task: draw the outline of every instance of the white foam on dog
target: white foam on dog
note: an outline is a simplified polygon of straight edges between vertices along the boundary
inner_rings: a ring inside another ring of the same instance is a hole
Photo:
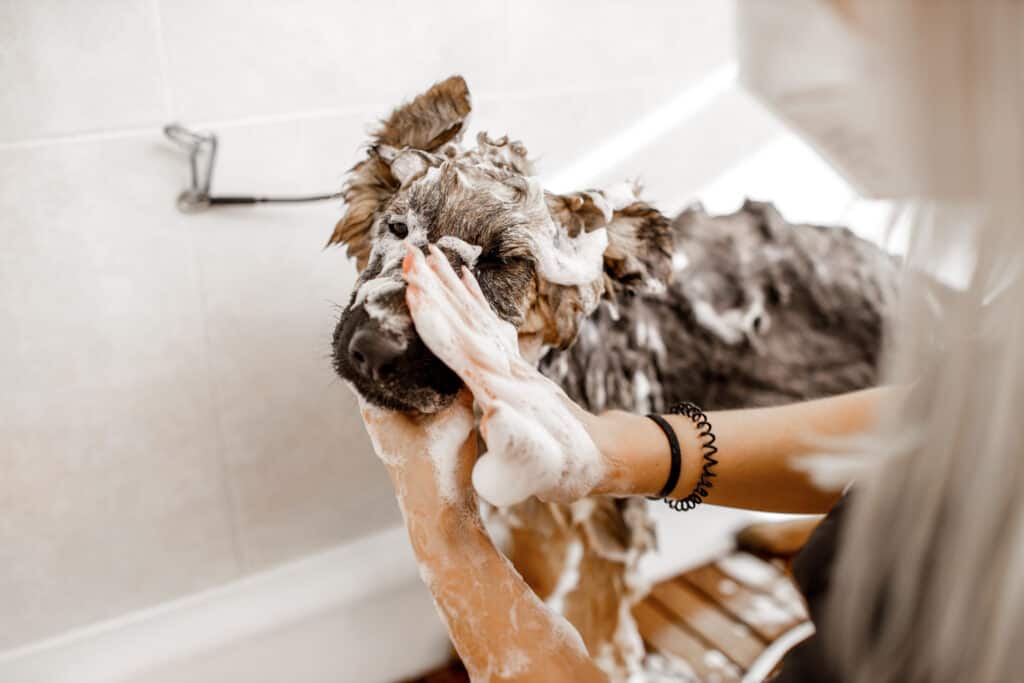
[[[458,476],[459,460],[462,447],[476,425],[472,410],[457,408],[445,412],[438,418],[433,420],[426,428],[427,444],[426,456],[432,461],[440,497],[450,504],[463,503],[468,493],[459,485]]]
[[[566,547],[566,553],[563,570],[559,577],[555,587],[545,601],[552,610],[559,614],[564,614],[564,608],[565,598],[578,587],[580,576],[580,569],[584,548],[581,540],[575,537]]]
[[[361,284],[357,290],[351,306],[358,306],[365,305],[367,301],[373,301],[388,295],[397,290],[404,288],[405,284],[401,277],[400,271],[386,276],[376,277]]]
[[[607,229],[601,228],[588,232],[582,232],[575,238],[569,236],[564,230],[557,228],[553,222],[549,221],[550,231],[545,230],[539,235],[530,234],[534,244],[532,254],[536,260],[539,274],[550,283],[568,286],[579,286],[588,285],[601,277],[603,269],[603,255],[608,245]]]
[[[472,269],[475,265],[482,251],[482,246],[471,244],[453,235],[445,235],[437,240],[436,245],[441,248],[450,250],[456,253],[462,261],[465,266]]]
[[[532,228],[527,237],[532,243],[531,254],[536,261],[539,274],[550,283],[567,286],[588,286],[601,278],[603,273],[603,256],[608,244],[607,229],[600,228],[571,237],[565,229],[555,223],[547,209],[543,189],[536,178],[528,178],[528,194],[525,201],[527,213],[532,217]]]

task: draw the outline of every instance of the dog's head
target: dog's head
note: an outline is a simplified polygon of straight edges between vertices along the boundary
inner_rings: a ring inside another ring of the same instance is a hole
[[[458,272],[464,265],[473,271],[493,309],[501,317],[545,345],[566,348],[575,338],[582,320],[592,312],[603,296],[615,296],[632,289],[664,283],[671,271],[671,244],[667,219],[628,191],[614,197],[595,190],[560,196],[545,192],[534,176],[522,144],[480,135],[474,149],[458,145],[470,108],[468,88],[462,78],[454,75],[394,111],[372,136],[365,159],[352,168],[345,190],[346,210],[328,244],[345,244],[360,270],[353,293],[334,331],[333,352],[336,371],[370,402],[390,409],[431,413],[448,404],[462,386],[458,378],[426,348],[415,332],[405,301],[401,267],[406,241],[425,250],[429,243],[440,248]]]

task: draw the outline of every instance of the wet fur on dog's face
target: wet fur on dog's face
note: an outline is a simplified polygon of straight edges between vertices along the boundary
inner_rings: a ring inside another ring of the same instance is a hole
[[[356,258],[361,273],[334,332],[333,351],[335,370],[371,403],[395,410],[432,413],[451,402],[462,382],[421,343],[405,305],[401,265],[407,242],[425,251],[428,243],[439,247],[457,271],[470,267],[495,312],[525,335],[533,335],[545,344],[565,348],[575,339],[581,321],[595,309],[602,295],[613,296],[635,286],[665,280],[670,272],[671,254],[667,219],[628,192],[615,197],[592,191],[563,196],[545,193],[534,177],[522,144],[480,135],[475,148],[463,149],[457,142],[470,108],[465,81],[456,76],[440,83],[391,114],[373,138],[366,157],[352,169],[345,192],[347,210],[328,243],[343,243]]]

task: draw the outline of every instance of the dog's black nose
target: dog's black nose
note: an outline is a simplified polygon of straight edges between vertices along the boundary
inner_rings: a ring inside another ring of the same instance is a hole
[[[384,379],[395,373],[397,369],[397,361],[404,350],[397,341],[371,330],[358,330],[350,341],[348,349],[350,359],[353,364],[364,376],[378,380]]]

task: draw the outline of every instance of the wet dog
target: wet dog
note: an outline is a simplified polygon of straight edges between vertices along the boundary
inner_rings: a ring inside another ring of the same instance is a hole
[[[696,401],[707,410],[782,403],[868,387],[875,381],[883,318],[893,296],[896,265],[887,255],[845,230],[787,223],[770,205],[750,202],[731,216],[714,217],[692,207],[671,222],[629,189],[553,194],[539,186],[522,143],[480,135],[471,147],[460,142],[471,108],[466,82],[455,75],[393,111],[372,134],[364,158],[351,169],[345,190],[346,208],[328,243],[344,245],[357,262],[359,277],[333,334],[335,370],[368,402],[397,411],[432,413],[450,403],[461,383],[419,340],[407,310],[400,267],[406,240],[425,250],[430,243],[440,248],[455,268],[471,267],[494,312],[517,328],[521,345],[574,400],[593,412],[614,408],[638,412],[662,412],[679,400]],[[637,671],[644,650],[629,610],[643,588],[637,577],[637,560],[654,542],[643,499],[588,498],[570,506],[528,501],[496,513],[506,541],[502,548],[536,593],[567,616],[613,681]]]
[[[346,208],[328,243],[344,245],[356,260],[360,275],[333,334],[334,369],[367,401],[387,409],[431,414],[452,402],[462,383],[418,338],[407,309],[401,267],[406,241],[424,250],[431,244],[440,248],[457,271],[464,266],[472,269],[493,311],[517,328],[522,348],[538,361],[545,348],[564,349],[574,342],[582,324],[601,301],[648,289],[663,289],[673,267],[669,220],[627,189],[613,193],[587,190],[565,195],[545,192],[536,179],[522,143],[480,134],[472,147],[459,144],[471,108],[469,92],[463,78],[453,75],[395,110],[373,133],[364,158],[351,169],[344,192]],[[652,538],[639,501],[631,518],[620,503],[608,499],[575,509],[531,500],[496,515],[505,530],[507,554],[541,598],[552,600],[577,628],[591,651],[616,681],[636,669],[643,650],[628,608],[637,595],[628,576]],[[579,584],[556,590],[561,575],[580,574]]]
[[[345,193],[346,209],[329,242],[345,245],[361,269],[357,283],[334,333],[333,355],[336,371],[370,402],[389,409],[432,413],[451,402],[461,383],[418,339],[406,308],[400,262],[406,240],[422,248],[433,243],[443,251],[457,271],[464,265],[472,269],[494,311],[541,347],[565,348],[573,342],[583,321],[604,297],[621,288],[649,287],[667,278],[671,268],[671,245],[666,217],[625,191],[615,198],[594,190],[565,195],[546,193],[535,178],[523,144],[481,134],[472,148],[458,144],[471,109],[468,88],[457,75],[439,83],[392,113],[372,136],[365,157],[351,171]]]

